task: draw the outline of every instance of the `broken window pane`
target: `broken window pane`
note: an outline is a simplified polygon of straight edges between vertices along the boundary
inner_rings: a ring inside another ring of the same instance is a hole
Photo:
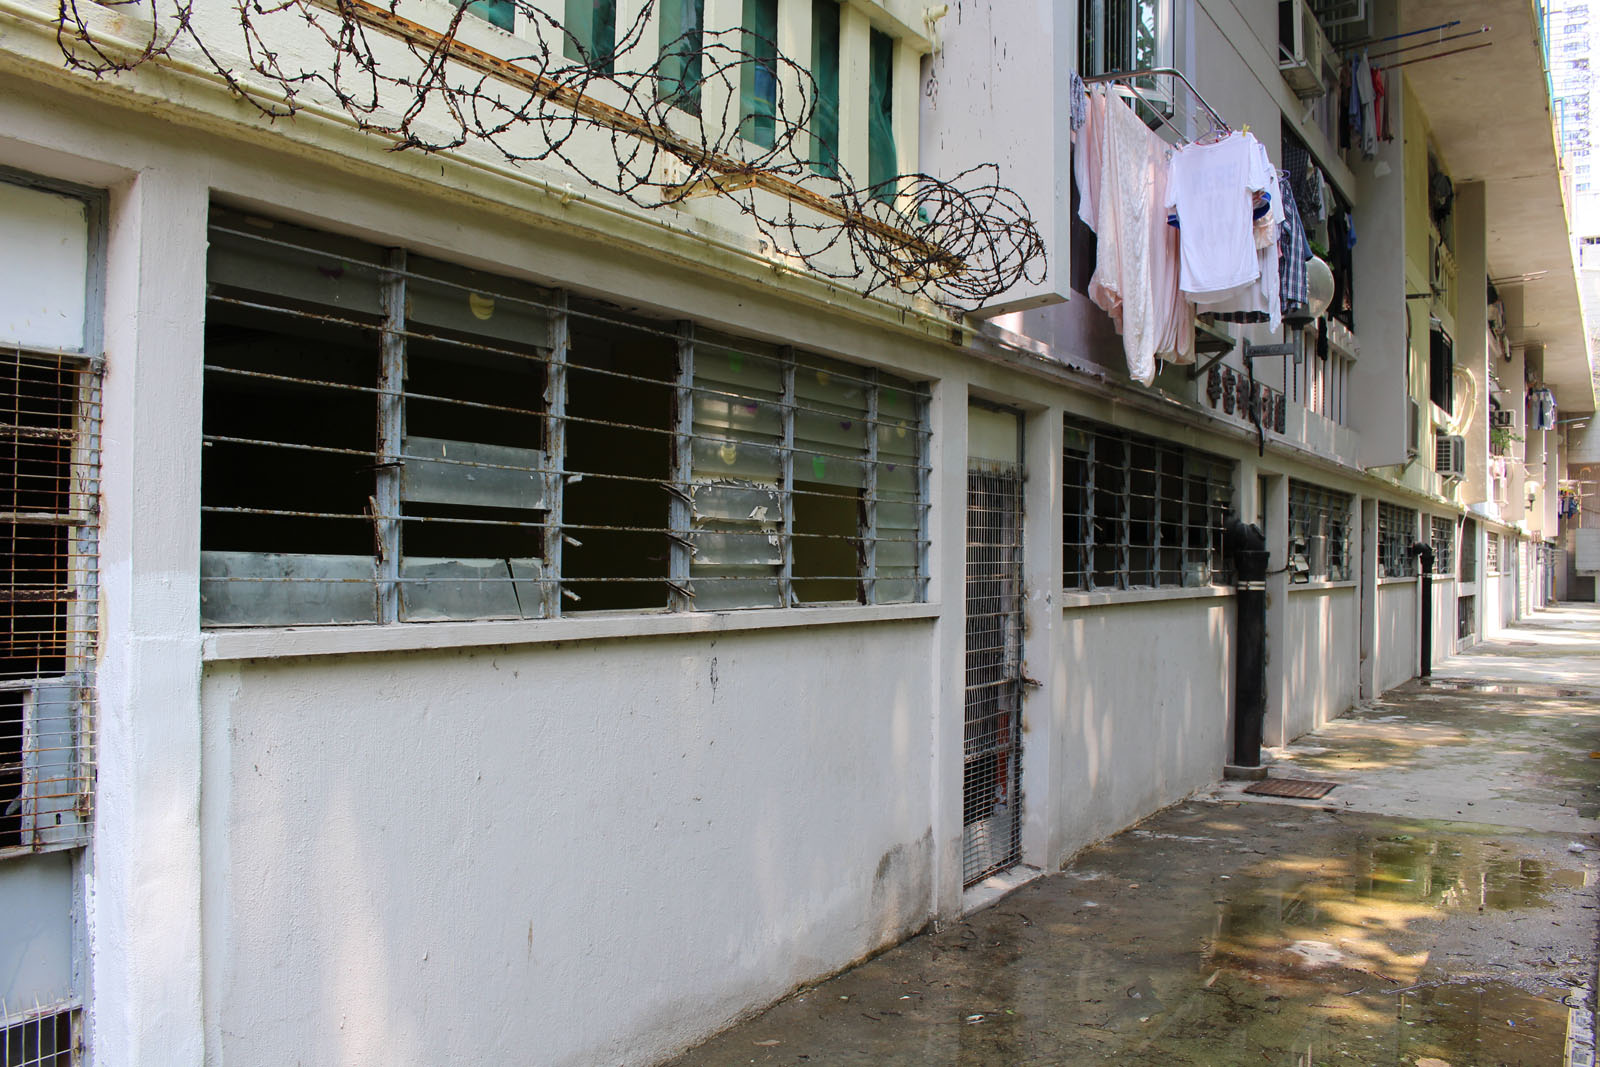
[[[735,342],[702,333],[695,340],[690,493],[691,499],[691,583],[696,610],[782,605],[783,529],[782,472],[784,368],[774,354],[748,342]]]

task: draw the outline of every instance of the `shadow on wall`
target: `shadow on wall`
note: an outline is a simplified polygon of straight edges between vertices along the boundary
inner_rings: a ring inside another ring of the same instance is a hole
[[[217,665],[204,678],[206,789],[203,804],[207,1037],[219,1056],[255,1062],[292,1062],[297,1049],[323,1047],[335,1063],[479,1062],[515,1059],[532,1047],[547,1065],[648,1061],[668,1055],[749,1010],[922,928],[932,900],[930,682],[924,674],[887,675],[883,663],[926,663],[931,626],[875,623],[868,642],[855,627],[694,637]]]
[[[1233,599],[1201,598],[1118,605],[1064,613],[1057,683],[1067,697],[1057,722],[1063,750],[1057,753],[1059,796],[1051,815],[1063,829],[1063,860],[1086,844],[1108,835],[1213,781],[1226,758],[1231,701]]]

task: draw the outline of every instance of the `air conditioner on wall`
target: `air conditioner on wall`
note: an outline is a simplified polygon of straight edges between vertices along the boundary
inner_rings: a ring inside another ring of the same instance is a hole
[[[1280,74],[1301,99],[1322,97],[1328,90],[1326,67],[1333,55],[1333,50],[1314,12],[1305,0],[1280,0]]]
[[[1466,451],[1466,443],[1464,437],[1456,435],[1441,435],[1436,437],[1435,471],[1446,479],[1460,479],[1465,477]]]

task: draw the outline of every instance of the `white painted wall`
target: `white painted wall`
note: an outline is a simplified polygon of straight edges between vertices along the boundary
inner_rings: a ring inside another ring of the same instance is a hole
[[[1419,586],[1417,580],[1398,580],[1381,583],[1377,589],[1378,605],[1378,635],[1376,650],[1378,689],[1380,693],[1394,687],[1415,676],[1418,668],[1418,616]]]
[[[1289,741],[1317,728],[1348,710],[1356,702],[1358,685],[1359,629],[1357,613],[1357,590],[1352,582],[1330,587],[1290,589],[1286,614],[1287,636],[1286,644],[1287,662],[1279,666],[1269,664],[1269,670],[1282,669],[1285,681],[1284,731]]]
[[[282,1062],[292,1049],[316,1049],[330,1063],[465,1063],[498,1061],[515,1048],[544,1064],[647,1063],[713,1031],[739,1014],[916,930],[929,918],[931,678],[910,666],[929,660],[928,622],[792,631],[285,661],[211,664],[203,682],[206,1029],[211,1056],[224,1063]]]
[[[1458,631],[1457,606],[1458,583],[1454,579],[1435,576],[1432,585],[1433,612],[1432,617],[1432,663],[1436,667],[1444,660],[1455,653],[1458,645],[1457,635]]]
[[[1054,759],[1060,768],[1055,816],[1067,830],[1062,857],[1215,780],[1232,747],[1228,729],[1232,700],[1233,597],[1152,601],[1064,611],[1055,672],[1068,700],[1055,710],[1052,728],[1058,738]]]

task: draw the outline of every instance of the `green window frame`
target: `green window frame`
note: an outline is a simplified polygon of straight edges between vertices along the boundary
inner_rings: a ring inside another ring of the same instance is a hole
[[[874,29],[869,33],[868,177],[871,197],[892,204],[897,192],[892,180],[899,175],[898,157],[893,128],[894,58],[895,42],[889,35]]]
[[[702,71],[704,30],[704,0],[662,0],[659,6],[659,25],[658,98],[692,114],[699,115],[701,106]]]
[[[839,167],[840,28],[840,7],[837,0],[812,0],[811,74],[816,93],[811,129],[811,167],[815,172],[837,177]]]
[[[742,23],[742,46],[747,58],[741,67],[740,90],[740,133],[743,138],[764,147],[772,147],[775,139],[775,118],[777,102],[777,36],[778,0],[743,0]]]
[[[515,0],[453,0],[458,8],[464,8],[466,12],[508,32],[513,31],[515,26]]]
[[[566,57],[603,73],[612,73],[614,68],[616,21],[616,0],[565,0],[564,17],[565,39],[563,49]]]

